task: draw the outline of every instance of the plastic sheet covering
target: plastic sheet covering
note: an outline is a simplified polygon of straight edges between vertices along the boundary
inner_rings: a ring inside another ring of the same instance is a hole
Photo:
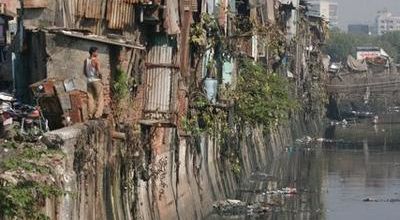
[[[218,81],[215,79],[210,78],[206,78],[204,82],[204,90],[206,91],[207,99],[213,103],[214,104],[216,104],[218,91]]]
[[[223,72],[222,74],[223,84],[232,84],[232,79],[234,68],[234,63],[233,59],[228,60],[230,61],[225,61],[222,68]]]
[[[350,54],[347,59],[347,64],[350,69],[354,71],[361,72],[366,71],[368,70],[368,66],[365,60],[361,61],[357,60],[353,57]]]

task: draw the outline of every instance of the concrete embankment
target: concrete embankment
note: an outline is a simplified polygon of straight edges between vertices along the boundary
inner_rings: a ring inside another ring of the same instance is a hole
[[[67,192],[65,196],[56,201],[48,200],[45,207],[46,213],[52,219],[83,219],[87,220],[110,219],[204,219],[212,210],[213,201],[234,197],[240,181],[245,179],[253,172],[267,165],[269,161],[285,149],[295,137],[301,134],[310,134],[318,129],[319,120],[307,122],[293,119],[289,124],[269,131],[260,128],[244,129],[235,143],[240,150],[239,155],[240,172],[234,169],[235,165],[224,156],[224,150],[217,138],[204,136],[194,141],[178,136],[176,130],[171,128],[142,128],[141,134],[134,134],[126,133],[127,140],[123,141],[113,138],[110,126],[104,122],[95,121],[51,132],[45,136],[46,143],[60,148],[65,155],[63,166],[57,169],[61,178],[62,187]]]

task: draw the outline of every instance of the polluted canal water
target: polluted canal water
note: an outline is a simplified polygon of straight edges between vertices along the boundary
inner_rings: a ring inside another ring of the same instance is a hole
[[[234,199],[214,204],[215,213],[211,214],[208,219],[256,219],[291,220],[365,220],[388,219],[393,220],[400,219],[400,137],[396,134],[400,133],[400,124],[394,124],[372,125],[368,123],[363,123],[345,127],[339,126],[333,126],[326,129],[323,143],[314,142],[306,146],[288,148],[287,151],[271,162],[269,167],[264,167],[243,182]]]

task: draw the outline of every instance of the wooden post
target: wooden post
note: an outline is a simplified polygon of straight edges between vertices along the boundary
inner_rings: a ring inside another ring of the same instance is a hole
[[[192,0],[181,0],[180,7],[181,15],[181,36],[180,51],[181,49],[180,56],[180,67],[182,76],[186,78],[190,76],[189,61],[189,49],[190,31],[190,27],[192,20]]]

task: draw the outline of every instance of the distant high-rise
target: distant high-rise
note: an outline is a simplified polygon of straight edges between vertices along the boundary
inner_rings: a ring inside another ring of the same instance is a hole
[[[338,25],[338,4],[337,2],[333,2],[329,0],[310,0],[308,1],[310,6],[309,8],[310,12],[309,11],[310,14],[315,16],[319,16],[323,18],[328,22],[330,27],[337,27]]]
[[[377,34],[380,35],[384,34],[388,32],[395,31],[400,31],[400,16],[394,16],[386,9],[383,10],[378,12],[378,14],[376,20],[376,26]]]

